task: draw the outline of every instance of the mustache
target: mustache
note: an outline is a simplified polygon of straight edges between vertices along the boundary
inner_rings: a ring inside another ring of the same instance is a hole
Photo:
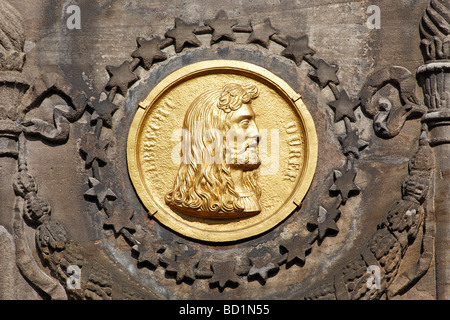
[[[252,138],[247,138],[245,142],[242,146],[242,147],[236,150],[235,149],[235,153],[239,155],[249,151],[256,152],[259,142],[259,139],[256,137]],[[255,150],[252,150],[253,149]]]
[[[231,164],[239,166],[242,170],[250,170],[257,169],[261,164],[258,154],[257,148],[258,144],[258,138],[250,138],[249,140],[248,138],[239,150],[234,150],[231,154]]]

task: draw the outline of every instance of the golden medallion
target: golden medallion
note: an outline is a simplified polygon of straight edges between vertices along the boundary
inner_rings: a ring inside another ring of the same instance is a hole
[[[244,62],[225,60],[213,60],[193,64],[175,71],[159,83],[139,105],[129,132],[127,148],[128,167],[131,179],[137,193],[151,215],[167,227],[185,236],[201,240],[219,242],[234,241],[257,235],[274,227],[290,215],[303,199],[313,179],[317,161],[318,145],[314,122],[300,96],[287,83],[264,68]]]

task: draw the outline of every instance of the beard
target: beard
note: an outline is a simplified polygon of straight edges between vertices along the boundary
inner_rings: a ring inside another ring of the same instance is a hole
[[[233,151],[232,149],[230,155],[228,152],[227,162],[232,168],[239,169],[244,171],[248,171],[257,169],[261,164],[258,154],[258,150],[257,148],[258,144],[256,139],[247,139],[242,148],[238,151],[235,147]]]

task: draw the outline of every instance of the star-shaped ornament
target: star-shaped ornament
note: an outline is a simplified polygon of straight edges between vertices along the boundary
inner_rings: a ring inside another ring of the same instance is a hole
[[[196,277],[200,279],[201,278],[210,278],[213,276],[213,272],[211,268],[211,264],[209,262],[205,261],[200,261],[197,266],[195,270]]]
[[[85,196],[92,197],[96,198],[100,206],[103,207],[103,205],[106,199],[113,200],[114,200],[118,197],[113,192],[102,183],[98,180],[92,177],[89,177],[89,181],[90,189],[87,190],[84,194]]]
[[[113,114],[117,111],[119,107],[113,103],[111,101],[109,98],[106,98],[100,101],[96,101],[92,102],[92,106],[94,110],[94,111],[91,117],[91,121],[97,121],[101,119],[106,127],[111,128],[112,124],[112,118]]]
[[[159,264],[159,259],[160,253],[164,252],[164,245],[157,241],[156,242],[152,241],[153,242],[146,242],[137,244],[132,247],[132,249],[139,253],[138,260],[138,264],[149,264],[152,269],[156,269]]]
[[[112,212],[111,216],[104,221],[104,225],[108,226],[112,226],[116,234],[118,234],[123,230],[121,229],[126,229],[130,231],[136,231],[136,228],[134,224],[131,220],[135,213],[135,210],[132,208],[114,208]]]
[[[359,138],[359,133],[356,129],[349,132],[345,135],[339,136],[338,139],[340,142],[343,148],[343,152],[346,156],[350,153],[351,153],[356,157],[354,158],[359,158],[361,150],[368,146],[368,142]]]
[[[306,55],[312,55],[316,52],[309,47],[309,40],[307,35],[297,38],[292,37],[287,35],[286,39],[288,43],[287,47],[281,52],[281,55],[293,60],[299,67],[300,65]]]
[[[211,40],[211,44],[217,43],[223,40],[236,41],[236,38],[233,31],[232,27],[237,24],[237,20],[230,20],[224,10],[220,10],[216,15],[215,19],[205,21],[205,25],[209,26],[213,31]]]
[[[280,32],[276,29],[272,27],[271,22],[269,18],[266,18],[263,23],[255,24],[254,26],[252,23],[252,32],[249,37],[247,41],[247,43],[255,43],[260,45],[264,47],[264,48],[268,48],[270,43],[270,38],[274,35],[279,33]]]
[[[198,259],[193,258],[195,257],[180,255],[176,254],[174,258],[175,259],[171,259],[166,267],[166,271],[169,273],[175,274],[175,276],[177,283],[181,283],[183,281],[193,282],[195,279],[195,269],[199,262]]]
[[[293,264],[297,262],[304,263],[306,259],[306,252],[311,249],[311,244],[308,238],[301,236],[297,234],[292,237],[293,238],[280,244],[280,247],[285,251],[286,259],[286,265],[288,266]]]
[[[125,96],[130,85],[140,79],[137,75],[133,73],[130,62],[125,61],[119,66],[106,66],[106,69],[110,76],[110,78],[106,86],[108,90],[116,87],[118,92],[124,96]]]
[[[330,233],[335,234],[339,232],[339,229],[336,222],[342,212],[335,206],[329,208],[325,208],[319,205],[318,215],[316,220],[310,221],[309,220],[308,224],[318,229],[318,239],[323,240],[326,235]]]
[[[161,38],[157,37],[147,40],[141,37],[139,37],[136,39],[138,47],[132,54],[132,58],[139,58],[142,62],[146,70],[149,70],[153,63],[157,61],[162,61],[168,58],[166,56],[161,50]]]
[[[175,45],[175,52],[180,53],[184,48],[188,46],[197,47],[201,46],[201,42],[198,39],[193,32],[198,26],[197,24],[188,24],[176,17],[175,22],[175,27],[172,29],[166,32],[165,36],[174,39]]]
[[[107,162],[106,150],[108,145],[109,145],[109,141],[101,140],[97,138],[95,134],[88,133],[81,139],[80,149],[86,156],[86,165],[90,167],[95,159],[103,163]]]
[[[264,282],[266,281],[270,274],[275,271],[279,270],[279,265],[274,263],[272,260],[272,257],[270,253],[266,252],[263,256],[249,257],[251,267],[248,273],[249,278],[255,277],[253,278],[258,278]]]
[[[337,100],[328,103],[330,107],[334,109],[335,113],[335,117],[334,121],[337,122],[344,119],[346,117],[352,122],[357,121],[355,116],[354,111],[360,104],[360,99],[351,99],[345,90],[340,90]]]
[[[213,262],[212,265],[213,274],[211,279],[210,284],[214,286],[218,286],[222,290],[227,286],[231,287],[235,287],[239,285],[239,279],[235,271],[236,264],[231,262]]]
[[[316,69],[313,71],[309,73],[309,75],[313,80],[317,82],[322,89],[329,83],[339,84],[339,80],[337,76],[337,72],[339,68],[339,67],[335,65],[331,65],[321,59],[319,59],[316,63]]]
[[[359,193],[361,190],[355,183],[354,181],[356,177],[357,172],[353,168],[343,173],[337,170],[334,171],[334,175],[335,179],[334,183],[329,190],[333,192],[336,192],[341,195],[342,199],[342,203],[346,203],[349,197]]]

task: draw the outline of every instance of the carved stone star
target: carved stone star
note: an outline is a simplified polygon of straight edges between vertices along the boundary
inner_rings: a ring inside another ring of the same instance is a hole
[[[263,23],[255,24],[254,26],[252,23],[252,32],[249,37],[247,41],[247,43],[256,43],[264,47],[264,48],[268,48],[270,43],[270,37],[280,32],[277,29],[273,28],[271,24],[270,18],[266,18]]]
[[[180,255],[176,254],[174,258],[170,260],[166,268],[166,272],[175,274],[176,279],[177,283],[179,283],[186,280],[191,282],[195,280],[195,269],[198,264],[199,260],[193,257],[189,256]]]
[[[135,210],[132,208],[122,208],[113,208],[111,216],[104,221],[104,225],[108,226],[112,226],[114,230],[117,234],[121,232],[124,228],[130,231],[136,231],[136,228],[134,224],[131,220],[135,213]]]
[[[146,71],[150,68],[154,62],[158,61],[162,61],[168,58],[166,56],[161,50],[161,38],[157,37],[147,40],[141,37],[136,38],[138,49],[132,52],[132,58],[139,58],[142,62]]]
[[[113,114],[117,111],[119,107],[113,103],[111,102],[109,98],[107,98],[101,101],[96,101],[92,102],[92,104],[94,111],[91,118],[91,121],[96,121],[100,119],[102,120],[104,125],[107,127],[111,128],[112,124],[112,118]]]
[[[301,63],[306,55],[312,55],[316,52],[308,46],[309,40],[307,35],[304,36],[297,38],[292,37],[287,35],[286,39],[288,43],[287,47],[280,54],[290,59],[294,60],[299,67]]]
[[[186,46],[190,46],[197,47],[201,46],[201,42],[198,39],[193,32],[198,26],[197,24],[188,24],[176,17],[175,22],[175,27],[172,29],[166,32],[165,36],[174,39],[175,45],[175,49],[176,53],[180,53]]]
[[[159,264],[159,254],[164,250],[164,246],[158,241],[148,242],[140,243],[132,247],[134,250],[139,253],[138,260],[138,264],[149,264],[151,268],[156,269]]]
[[[130,62],[125,61],[119,66],[106,66],[106,69],[110,76],[110,78],[106,86],[108,90],[116,87],[118,92],[124,96],[125,96],[129,86],[139,79],[137,75],[133,73]]]
[[[305,262],[306,258],[306,252],[311,249],[311,245],[308,238],[301,236],[297,234],[292,237],[293,238],[280,244],[280,246],[286,253],[286,265],[290,265],[296,262],[300,262],[301,263]]]
[[[360,104],[360,99],[351,99],[345,90],[341,90],[337,99],[328,103],[330,107],[334,109],[335,113],[335,117],[334,121],[337,122],[344,119],[346,117],[353,122],[357,121],[355,116],[354,111]]]
[[[334,175],[335,179],[334,183],[329,190],[333,192],[336,192],[340,194],[342,198],[342,203],[346,203],[349,197],[355,194],[358,194],[361,190],[354,182],[357,172],[352,168],[343,174],[337,170],[334,171]]]
[[[356,129],[349,132],[345,135],[339,136],[338,139],[340,142],[343,148],[343,152],[346,156],[350,153],[351,153],[356,157],[354,158],[359,158],[361,150],[368,146],[368,142],[359,138],[359,133],[357,129]]]
[[[215,19],[209,20],[205,20],[205,25],[209,26],[213,31],[212,35],[211,44],[217,43],[223,40],[236,41],[236,38],[233,31],[232,27],[237,24],[237,20],[230,20],[224,10],[220,10],[216,15]]]
[[[318,215],[316,220],[310,221],[309,220],[308,224],[318,228],[318,239],[323,240],[327,233],[332,232],[330,233],[335,233],[340,232],[336,222],[342,212],[337,208],[333,206],[329,208],[325,208],[319,205]]]
[[[205,261],[200,261],[197,267],[196,268],[195,273],[197,278],[210,278],[213,276],[213,272],[211,268],[211,264],[209,262]]]
[[[226,286],[236,287],[239,283],[239,279],[235,271],[236,264],[232,262],[212,262],[213,275],[210,281],[210,285],[216,285],[223,290]]]
[[[102,183],[98,180],[92,177],[89,177],[89,181],[90,189],[87,190],[84,194],[85,196],[92,197],[96,198],[99,204],[99,205],[103,207],[103,205],[106,199],[114,200],[118,197],[108,188]]]
[[[106,150],[108,145],[109,145],[109,141],[101,140],[97,138],[95,134],[87,133],[82,139],[80,145],[80,149],[86,156],[86,165],[90,167],[95,159],[103,163],[107,162]]]
[[[331,65],[321,59],[319,59],[316,64],[316,69],[313,71],[309,73],[309,75],[312,79],[318,83],[321,88],[323,88],[331,82],[335,84],[339,84],[339,80],[336,74],[339,68],[339,67],[335,65]]]
[[[264,282],[266,281],[270,273],[279,270],[279,265],[273,262],[271,254],[267,252],[262,256],[253,257],[249,257],[251,267],[248,273],[248,277],[252,278],[253,277],[260,278]]]

